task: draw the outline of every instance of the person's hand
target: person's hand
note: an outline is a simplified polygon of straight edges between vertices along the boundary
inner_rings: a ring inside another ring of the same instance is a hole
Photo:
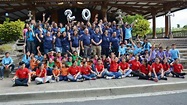
[[[5,70],[8,70],[9,66],[7,64],[5,67]]]
[[[45,17],[45,15],[47,14],[43,13],[43,17]]]
[[[48,17],[47,20],[48,22],[50,19],[50,17]]]
[[[31,80],[30,80],[26,83],[29,84],[31,83]]]
[[[53,37],[54,41],[56,38],[54,35]]]
[[[40,48],[40,46],[38,46],[37,49],[38,51]]]
[[[82,50],[84,50],[84,47],[82,47]]]

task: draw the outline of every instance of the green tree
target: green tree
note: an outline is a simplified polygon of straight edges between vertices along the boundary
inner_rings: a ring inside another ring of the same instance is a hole
[[[134,25],[134,27],[132,33],[134,36],[137,35],[144,37],[145,36],[151,31],[150,26],[150,24],[148,20],[144,19],[145,18],[141,15],[136,14],[136,15],[133,16],[129,15],[125,16],[123,19],[123,21],[128,23],[129,24],[133,24],[131,23],[135,22]],[[137,20],[137,22],[134,21]]]
[[[5,22],[4,20],[4,23],[2,24],[0,24],[0,39],[5,42],[15,41],[20,38],[21,38],[22,34],[22,31],[24,27],[25,23],[19,20],[15,21],[9,21],[8,17]]]
[[[184,25],[183,28],[186,29],[187,29],[187,25]]]

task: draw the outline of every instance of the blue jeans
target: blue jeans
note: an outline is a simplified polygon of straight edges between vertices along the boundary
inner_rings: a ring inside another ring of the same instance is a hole
[[[168,75],[172,72],[170,71],[168,71],[166,72],[165,72],[164,76],[170,76]]]
[[[47,68],[47,75],[49,76],[53,75],[52,70],[52,68]]]
[[[60,81],[64,81],[62,80],[67,81],[68,81],[68,80],[67,76],[64,76],[60,75],[59,78]]]
[[[48,52],[52,50],[52,48],[50,49],[44,48],[44,53],[47,54]]]
[[[161,73],[158,73],[156,74],[159,81],[161,78]],[[151,75],[154,79],[155,77],[154,73],[153,72]]]
[[[62,47],[55,47],[56,52],[58,52],[62,53]]]
[[[0,69],[0,76],[3,77],[4,77],[4,73],[5,67],[3,65]],[[10,68],[11,66],[11,72],[13,72],[15,67],[15,66],[16,65],[12,64],[8,67]]]
[[[129,76],[127,75],[131,74],[132,70],[130,69],[128,70],[123,74],[121,73],[123,72],[119,72],[122,74],[123,77]]]
[[[96,77],[96,75],[94,74],[90,74],[88,75],[83,75],[81,76],[87,80],[90,80]]]
[[[82,75],[78,75],[76,79],[75,79],[73,75],[71,75],[71,74],[66,77],[71,81],[75,82],[79,79],[82,79]]]
[[[113,78],[117,79],[121,76],[123,75],[119,72],[107,72],[107,74],[106,75],[110,77],[115,77]]]
[[[108,71],[106,70],[105,69],[102,73],[100,78],[104,78],[107,74]],[[99,74],[100,74],[100,73],[99,72]]]
[[[26,86],[28,81],[28,79],[26,78],[24,79],[16,79],[15,81],[15,85],[18,86]]]
[[[64,53],[70,50],[70,47],[68,45],[64,45],[63,47],[62,45],[62,53]]]

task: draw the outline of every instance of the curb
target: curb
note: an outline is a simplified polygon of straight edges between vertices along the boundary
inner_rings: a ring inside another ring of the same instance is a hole
[[[181,82],[165,83],[154,84],[142,85],[124,86],[119,87],[115,87],[97,88],[84,89],[68,90],[50,91],[29,92],[19,93],[10,93],[0,94],[0,102],[21,101],[30,100],[40,100],[55,99],[59,99],[78,98],[84,98],[91,97],[110,96],[122,95],[133,94],[141,93],[156,92],[168,91],[177,90],[182,90],[186,89],[187,85],[187,84],[186,80],[185,82]]]

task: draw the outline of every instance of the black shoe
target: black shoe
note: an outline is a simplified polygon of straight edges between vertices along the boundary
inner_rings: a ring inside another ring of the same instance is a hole
[[[13,84],[12,87],[15,87],[17,85]]]
[[[180,76],[178,77],[184,79],[186,77],[182,76]]]
[[[38,85],[42,84],[42,82],[37,82],[39,83],[35,83]]]
[[[167,79],[166,77],[164,77],[160,79],[164,80],[168,80]]]

